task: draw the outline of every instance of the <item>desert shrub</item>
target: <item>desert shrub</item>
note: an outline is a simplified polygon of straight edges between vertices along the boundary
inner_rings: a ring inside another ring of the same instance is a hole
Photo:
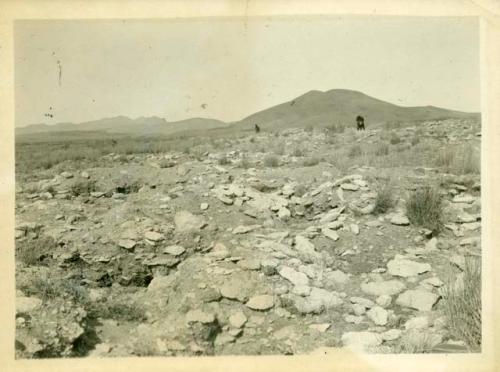
[[[221,165],[227,165],[231,163],[231,162],[228,158],[226,154],[221,155],[218,159],[218,164]]]
[[[351,158],[353,158],[362,155],[362,149],[360,145],[358,144],[354,144],[356,145],[351,146],[348,153],[348,157]]]
[[[165,158],[163,158],[158,161],[158,166],[163,169],[164,168],[169,168],[174,166],[176,164],[173,161]]]
[[[411,145],[414,146],[420,143],[420,137],[416,135],[411,139]]]
[[[52,251],[56,247],[56,243],[52,237],[43,235],[33,239],[26,239],[16,242],[16,246],[15,251],[16,261],[20,261],[29,266],[38,265],[42,264],[45,259],[49,257]]]
[[[412,193],[409,198],[406,204],[406,213],[411,223],[415,225],[424,227],[431,230],[437,234],[442,230],[443,224],[443,208],[442,197],[440,194],[438,189],[431,187],[425,187]]]
[[[78,179],[73,182],[70,186],[70,190],[73,196],[87,196],[92,192],[96,191],[96,184],[95,180],[82,179]]]
[[[27,295],[39,297],[43,302],[50,302],[57,298],[66,298],[84,306],[86,306],[88,301],[88,293],[86,288],[82,286],[79,280],[72,278],[71,279],[58,277],[54,274],[46,273],[37,275],[27,282],[24,287],[20,288]]]
[[[398,121],[389,121],[384,124],[384,128],[388,130],[391,130],[400,128],[402,126],[402,122]]]
[[[251,167],[251,165],[250,161],[249,161],[247,156],[242,156],[242,157],[238,164],[238,167],[242,168],[247,169]]]
[[[270,154],[269,154],[265,156],[264,161],[264,165],[268,167],[278,167],[280,164],[279,158],[277,156]]]
[[[118,185],[114,188],[117,193],[128,194],[134,193],[138,192],[141,187],[141,186],[137,180],[121,179],[123,180],[118,181]]]
[[[307,188],[304,183],[303,185],[302,183],[296,186],[294,194],[298,197],[302,197],[307,191]]]
[[[421,332],[417,330],[411,330],[404,333],[397,343],[394,348],[394,353],[413,354],[420,353],[430,353],[435,346],[439,340],[434,337],[431,333],[425,332]]]
[[[375,149],[374,153],[378,156],[384,156],[389,154],[389,146],[387,143],[383,142],[384,143],[379,143]]]
[[[466,258],[462,279],[457,281],[448,280],[447,284],[444,288],[444,309],[447,319],[447,325],[450,332],[456,338],[465,342],[470,351],[476,352],[480,350],[481,342],[481,263],[479,258],[470,256]]]
[[[375,199],[375,207],[373,211],[375,215],[386,213],[389,209],[393,207],[395,202],[394,197],[394,191],[393,187],[388,184],[390,183],[385,183],[378,187],[377,191],[377,195]]]
[[[314,156],[316,157],[311,157],[307,158],[302,161],[302,165],[306,167],[314,166],[318,164],[322,160],[320,159],[322,158]]]
[[[138,304],[122,299],[114,298],[99,302],[95,302],[87,304],[86,308],[93,316],[108,319],[131,321],[143,321],[147,319],[144,311]]]
[[[297,147],[293,150],[292,154],[293,156],[298,157],[303,157],[305,153],[305,152],[302,148],[298,147]]]
[[[339,123],[335,123],[327,127],[328,133],[330,134],[339,133],[343,133],[345,130],[345,126],[344,126]]]
[[[438,153],[435,162],[436,166],[443,168],[444,172],[451,173],[458,175],[471,174],[480,174],[480,162],[479,155],[471,145],[464,145],[451,148],[449,147],[442,148]]]
[[[285,153],[285,146],[284,144],[280,142],[281,143],[276,144],[274,148],[274,153],[277,155],[284,155]]]
[[[390,143],[393,145],[399,144],[401,141],[401,140],[397,134],[393,132],[391,135],[390,139]]]

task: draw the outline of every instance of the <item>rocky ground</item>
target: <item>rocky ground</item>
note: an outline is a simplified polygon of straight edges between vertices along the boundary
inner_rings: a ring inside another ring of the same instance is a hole
[[[477,152],[480,145],[480,123],[449,120],[391,129],[381,128],[333,133],[322,130],[293,130],[234,136],[219,140],[219,147],[202,144],[187,151],[150,154],[106,154],[95,164],[64,162],[51,169],[18,175],[16,205],[17,356],[21,358],[75,356],[291,354],[322,352],[331,347],[348,347],[377,353],[466,350],[464,340],[454,338],[443,310],[443,286],[461,275],[466,256],[481,256],[480,232],[481,228],[480,176],[477,171],[458,175],[431,163],[443,146],[465,145]],[[438,233],[409,222],[405,207],[410,193],[428,185],[438,186],[444,205],[444,228]],[[378,214],[374,211],[379,185],[391,183],[395,201],[389,210]]]

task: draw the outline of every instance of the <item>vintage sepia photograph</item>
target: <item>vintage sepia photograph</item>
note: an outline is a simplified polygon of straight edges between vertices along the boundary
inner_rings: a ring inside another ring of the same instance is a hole
[[[480,26],[478,17],[314,16],[287,15],[169,19],[19,19],[14,22],[15,156],[15,341],[15,359],[296,355],[324,354],[336,349],[371,354],[473,354],[482,352],[481,145]]]

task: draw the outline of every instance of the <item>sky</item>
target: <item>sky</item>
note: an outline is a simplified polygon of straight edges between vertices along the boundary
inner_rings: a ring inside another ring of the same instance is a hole
[[[173,121],[196,117],[208,117],[230,122],[239,120],[253,113],[290,100],[311,90],[352,89],[401,106],[422,106],[429,105],[470,112],[480,112],[479,59],[479,24],[476,18],[342,17],[261,17],[257,18],[227,18],[203,19],[15,21],[15,68],[16,126],[42,123],[81,122],[122,115],[134,118],[142,116],[157,116]]]

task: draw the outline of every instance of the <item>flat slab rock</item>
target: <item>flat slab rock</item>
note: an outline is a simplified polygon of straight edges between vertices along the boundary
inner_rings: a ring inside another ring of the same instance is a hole
[[[174,219],[175,224],[176,228],[179,232],[187,232],[198,231],[204,227],[205,223],[203,218],[199,216],[196,216],[191,213],[187,211],[180,211],[175,214]]]
[[[439,296],[431,292],[421,289],[415,290],[408,290],[403,293],[397,298],[396,303],[401,306],[413,308],[420,311],[430,311],[439,298]]]
[[[402,215],[395,215],[390,219],[391,224],[401,226],[406,226],[410,224],[410,222],[408,218],[406,216]]]
[[[352,349],[359,351],[368,351],[371,347],[375,347],[381,345],[383,341],[382,335],[372,332],[363,331],[361,332],[348,332],[343,334],[341,338],[343,345]]]
[[[266,310],[271,309],[274,305],[274,300],[273,296],[269,295],[258,295],[249,299],[249,300],[246,304],[247,307],[254,310]]]
[[[426,263],[421,263],[409,260],[403,259],[394,259],[389,261],[387,265],[388,273],[394,276],[407,277],[416,276],[423,273],[427,272],[431,270],[430,264]]]
[[[404,283],[398,280],[391,280],[387,281],[375,282],[363,283],[361,286],[362,291],[368,294],[375,296],[387,295],[391,296],[399,293],[403,291],[406,287]]]
[[[279,275],[286,279],[296,286],[305,286],[309,285],[309,280],[306,274],[297,271],[292,268],[285,266],[278,271]]]

